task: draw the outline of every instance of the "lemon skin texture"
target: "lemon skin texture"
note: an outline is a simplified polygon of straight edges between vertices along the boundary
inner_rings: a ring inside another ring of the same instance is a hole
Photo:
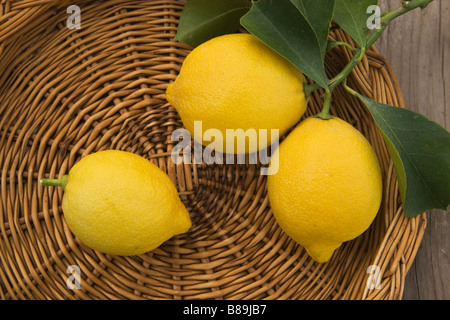
[[[271,129],[278,129],[280,138],[300,120],[306,109],[303,74],[292,64],[253,35],[249,34],[229,34],[214,38],[193,49],[184,60],[179,75],[166,89],[166,99],[177,111],[185,127],[194,139],[207,147],[213,139],[218,151],[241,154],[254,152],[273,144],[278,137],[271,135]],[[200,141],[194,137],[194,121],[202,121],[202,136],[208,129],[218,129],[221,134],[209,139],[205,138]],[[263,137],[253,144],[249,138],[244,147],[238,147],[238,139],[244,139],[248,129],[256,131],[259,137],[260,129],[267,129],[267,138]],[[227,129],[235,131],[236,135],[227,139]]]
[[[344,242],[355,238],[364,232],[371,224],[379,209],[382,197],[382,177],[377,157],[371,145],[361,133],[348,123],[336,117],[326,121],[315,117],[310,117],[301,122],[286,138],[275,152],[271,161],[278,161],[278,172],[268,177],[268,194],[273,213],[278,223],[285,233],[302,246],[315,261],[323,263],[329,260],[336,249]]]
[[[64,216],[69,228],[80,241],[91,248],[104,253],[115,255],[136,255],[145,253],[158,247],[164,242],[175,235],[187,232],[191,226],[191,221],[188,213],[179,197],[175,186],[165,173],[155,165],[144,158],[129,152],[114,150],[95,152],[85,157],[73,166],[69,172],[62,205]]]

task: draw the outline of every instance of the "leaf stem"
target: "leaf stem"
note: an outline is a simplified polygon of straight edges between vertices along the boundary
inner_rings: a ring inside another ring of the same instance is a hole
[[[343,46],[347,47],[350,51],[354,52],[355,50],[356,49],[349,44],[349,43],[341,41],[328,41],[327,46],[326,52],[327,50],[327,52],[334,48],[334,47],[339,46]]]
[[[322,87],[316,83],[312,83],[310,84],[308,83],[304,83],[304,88],[305,96],[308,97],[309,97],[312,92]]]
[[[351,88],[347,86],[347,83],[346,78],[343,82],[343,84],[342,84],[345,90],[354,96],[357,97],[357,92],[352,89]]]

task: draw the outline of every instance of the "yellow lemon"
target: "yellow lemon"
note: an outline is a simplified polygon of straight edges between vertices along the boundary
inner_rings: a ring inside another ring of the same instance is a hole
[[[304,76],[295,66],[251,34],[229,34],[214,38],[196,47],[187,56],[175,81],[170,84],[166,91],[166,99],[178,112],[185,127],[194,139],[206,146],[210,146],[213,140],[215,149],[224,153],[252,153],[274,143],[279,138],[274,134],[277,129],[280,137],[299,121],[306,108],[304,88]],[[194,125],[196,121],[201,125],[201,142],[195,135]]]
[[[95,152],[85,157],[73,166],[67,175],[60,179],[45,179],[41,181],[41,185],[56,185],[64,187],[64,195],[62,206],[65,219],[70,229],[79,240],[89,247],[104,253],[118,255],[137,255],[153,250],[175,235],[187,232],[191,226],[190,216],[180,199],[175,186],[166,174],[154,164],[142,157],[129,152],[114,150]]]
[[[268,176],[268,194],[273,213],[278,223],[285,233],[305,248],[310,256],[320,263],[328,261],[335,250],[344,242],[355,238],[364,232],[371,224],[379,209],[382,196],[382,177],[377,157],[371,145],[359,131],[346,122],[336,117],[326,120],[314,117],[310,117],[301,122],[281,143],[270,161],[278,162],[278,170],[275,174]]]

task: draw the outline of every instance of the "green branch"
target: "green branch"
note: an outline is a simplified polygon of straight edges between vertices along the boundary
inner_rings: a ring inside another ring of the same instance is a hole
[[[340,73],[333,78],[328,83],[328,87],[325,94],[323,107],[321,111],[317,116],[323,119],[330,119],[331,117],[329,113],[332,93],[335,88],[347,78],[356,66],[363,58],[366,52],[366,48],[370,48],[378,39],[384,31],[389,23],[396,18],[416,8],[424,8],[434,0],[413,0],[411,1],[403,1],[401,7],[383,12],[380,19],[380,28],[376,29],[368,38],[365,46],[361,48],[357,48],[352,50],[355,53],[353,57],[346,66],[342,69]],[[342,45],[342,43],[337,43],[329,45]],[[348,92],[349,88],[345,86]]]
[[[392,9],[382,13],[380,20],[380,26],[369,38],[365,47],[368,48],[374,44],[378,39],[384,31],[390,22],[400,16],[408,12],[417,8],[421,8],[423,9],[430,3],[435,0],[414,0],[410,1],[404,1],[402,5],[396,9]]]
[[[325,93],[323,107],[320,113],[319,113],[315,116],[318,117],[324,120],[327,120],[332,118],[330,114],[331,98],[331,90],[327,89]]]
[[[329,81],[329,87],[330,91],[333,91],[335,87],[336,87],[343,81],[344,81],[356,66],[362,59],[364,57],[365,51],[366,53],[365,48],[361,48],[361,49],[357,48],[355,54],[353,57],[340,73],[333,78]]]

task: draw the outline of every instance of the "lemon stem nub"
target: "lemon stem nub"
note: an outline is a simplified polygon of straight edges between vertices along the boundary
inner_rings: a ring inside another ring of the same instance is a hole
[[[44,179],[40,180],[40,184],[43,186],[58,186],[63,188],[63,190],[64,190],[67,183],[68,177],[69,176],[65,175],[62,178],[58,179]]]
[[[323,107],[320,113],[319,113],[315,116],[324,120],[328,120],[332,118],[332,117],[330,114],[331,97],[331,93],[330,90],[326,90],[325,96],[324,99]]]

